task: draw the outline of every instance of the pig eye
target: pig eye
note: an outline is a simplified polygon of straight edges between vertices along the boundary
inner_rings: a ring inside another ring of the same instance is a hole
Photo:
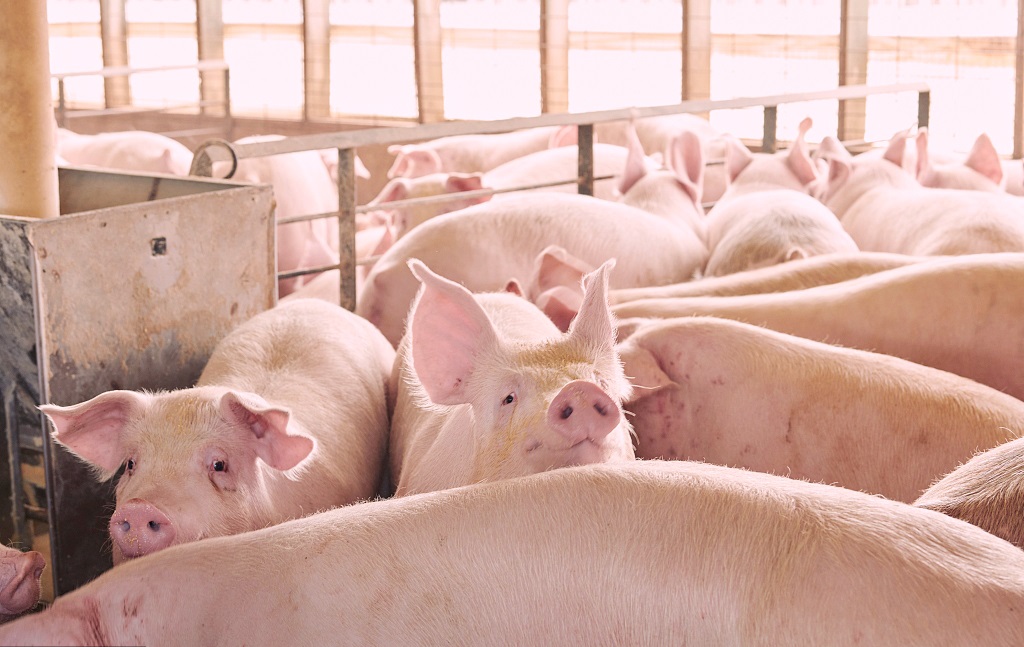
[[[135,464],[135,463],[134,459],[129,458],[126,462],[126,470],[130,473],[134,470]]]
[[[514,393],[510,393],[503,399],[502,403],[503,405],[507,405],[511,404],[515,402],[516,398]]]
[[[223,472],[227,471],[227,465],[226,461],[222,460],[216,460],[212,462],[211,467],[212,470],[218,472]]]

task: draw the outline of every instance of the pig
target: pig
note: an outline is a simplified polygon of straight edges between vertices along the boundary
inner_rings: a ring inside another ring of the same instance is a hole
[[[578,193],[578,187],[574,180],[578,175],[578,146],[570,145],[535,152],[509,161],[483,174],[438,173],[412,178],[396,178],[391,180],[369,204],[379,208],[389,208],[394,201],[452,194],[450,199],[410,205],[396,205],[391,209],[396,236],[400,238],[413,228],[434,217],[493,199],[498,200],[513,197],[513,193],[484,194],[474,193],[485,189],[499,191],[560,180],[573,182],[523,191]],[[604,144],[594,144],[594,177],[603,177],[617,174],[625,166],[628,153],[626,148]],[[594,196],[610,200],[616,197],[615,179],[595,180]],[[645,161],[652,170],[657,165],[649,158]]]
[[[1024,252],[1024,203],[1009,195],[958,189],[926,189],[901,168],[905,143],[895,136],[881,159],[864,159],[850,156],[838,143],[828,147],[836,152],[830,156],[828,179],[821,193],[821,201],[833,211],[860,249],[916,255],[945,255],[993,252]]]
[[[370,270],[378,257],[393,245],[393,235],[390,225],[385,224],[356,231],[355,240],[356,262],[355,274],[356,294],[360,293]],[[305,282],[302,287],[281,298],[281,302],[302,298],[317,298],[340,305],[340,272],[332,270],[320,273],[311,280]]]
[[[1024,517],[1020,514],[1024,493],[1024,439],[1016,439],[980,452],[933,483],[913,504],[918,507],[936,511],[973,524],[996,536],[1024,549]]]
[[[538,151],[575,143],[576,128],[551,126],[494,134],[459,135],[439,138],[424,143],[388,146],[388,152],[396,157],[387,178],[403,177],[414,178],[433,173],[453,172],[470,173],[487,171],[513,159]]]
[[[730,186],[707,215],[707,239],[710,255],[703,275],[713,277],[790,261],[820,254],[857,252],[859,248],[830,210],[808,194],[811,186],[819,180],[816,166],[807,153],[803,137],[812,124],[809,118],[801,122],[799,135],[789,150],[781,155],[753,155],[737,138],[729,137],[726,165]]]
[[[265,311],[236,328],[217,344],[195,387],[166,392],[109,391],[76,406],[40,406],[53,425],[53,439],[91,465],[101,478],[110,478],[124,465],[116,492],[117,504],[109,524],[115,564],[181,543],[246,531],[371,497],[377,492],[384,466],[388,425],[386,390],[394,355],[386,340],[365,321],[340,307],[315,299],[298,299]]]
[[[396,242],[375,264],[357,301],[356,312],[376,325],[395,346],[404,332],[404,321],[419,285],[405,263],[416,257],[437,273],[464,285],[473,292],[502,290],[510,279],[532,275],[538,255],[549,245],[557,244],[595,268],[611,257],[619,258],[612,284],[616,288],[673,283],[690,279],[706,260],[706,247],[692,231],[675,225],[642,210],[587,196],[540,192],[482,204],[430,220]],[[527,285],[525,294],[531,301],[538,293],[535,285]]]
[[[926,260],[934,257],[916,257],[900,254],[876,252],[856,252],[824,254],[718,277],[707,277],[696,280],[671,285],[610,290],[609,300],[613,305],[644,299],[699,296],[730,296],[782,292],[836,283]]]
[[[723,133],[710,124],[708,120],[698,115],[683,113],[671,115],[664,115],[630,120],[597,123],[594,127],[595,137],[599,142],[627,146],[631,137],[630,132],[635,132],[643,151],[651,156],[662,155],[668,160],[673,141],[683,133],[695,135],[700,140],[703,157],[706,161],[706,170],[702,177],[701,190],[705,200],[712,203],[718,200],[729,184],[723,163],[725,155],[725,144]]]
[[[1024,374],[1018,369],[1024,361],[1024,322],[1019,314],[1024,311],[1024,292],[1018,288],[1024,281],[1024,254],[1003,253],[932,259],[838,283],[787,292],[738,296],[644,299],[612,306],[616,318],[668,318],[695,315],[710,315],[752,323],[782,332],[839,345],[884,353],[967,377],[1024,400]]]
[[[255,532],[177,547],[119,567],[61,598],[48,610],[0,627],[3,645],[78,644],[212,645],[216,644],[377,645],[479,644],[504,645],[780,645],[887,644],[905,647],[1009,647],[1024,644],[1024,551],[971,525],[934,512],[851,490],[749,471],[685,461],[636,461],[624,464],[569,467],[515,479],[350,506]]]
[[[990,138],[984,133],[979,135],[965,159],[948,162],[931,160],[927,128],[920,128],[916,136],[915,141],[917,157],[916,179],[922,186],[934,188],[945,188],[1002,192],[1004,183],[1003,170],[1000,158]]]
[[[185,176],[189,175],[193,154],[187,147],[173,139],[157,133],[145,131],[124,131],[100,133],[95,135],[80,134],[64,128],[57,128],[57,154],[62,164],[92,166],[136,172],[149,172]]]
[[[630,390],[614,350],[614,329],[606,299],[610,260],[588,276],[583,305],[568,334],[564,335],[534,306],[518,295],[506,293],[472,294],[462,286],[437,275],[414,258],[409,267],[423,285],[410,312],[408,329],[398,349],[390,390],[396,394],[389,449],[391,476],[400,496],[520,476],[570,465],[634,460],[630,428],[622,413],[621,402]]]
[[[707,237],[705,213],[702,204],[705,165],[700,140],[693,132],[685,131],[671,141],[666,151],[664,168],[653,169],[635,133],[630,137],[627,148],[628,154],[618,184],[619,202],[642,209],[693,230],[702,241],[706,241]]]
[[[21,551],[16,548],[0,544],[0,623],[8,621],[33,608],[40,599],[42,573],[45,567],[45,561],[41,554],[35,551]]]
[[[698,460],[840,485],[912,504],[933,481],[976,452],[1019,437],[1024,430],[1024,402],[966,378],[887,355],[830,345],[718,317],[688,317],[650,322],[640,327],[617,348],[634,390],[626,404],[636,433],[638,458]]]
[[[270,184],[273,188],[276,205],[275,216],[278,221],[295,216],[336,212],[339,206],[337,187],[318,151],[304,151],[279,155],[241,159],[232,178],[241,182]],[[338,263],[338,242],[337,223],[331,218],[277,225],[277,260],[279,272],[330,265]],[[286,296],[314,278],[315,274],[278,280],[278,296]],[[262,135],[239,139],[236,143],[251,143],[281,139],[280,135]]]

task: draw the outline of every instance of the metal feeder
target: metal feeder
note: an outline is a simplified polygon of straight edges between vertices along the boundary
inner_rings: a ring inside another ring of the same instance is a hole
[[[11,478],[0,478],[0,540],[43,552],[51,569],[54,595],[67,593],[112,567],[106,525],[113,506],[113,482],[100,486],[83,463],[50,440],[45,418],[36,407],[40,403],[75,404],[111,389],[152,390],[192,387],[216,343],[238,324],[273,306],[276,300],[275,226],[271,188],[216,180],[60,168],[58,177],[62,218],[41,219],[0,216],[0,390],[3,406],[0,466]]]

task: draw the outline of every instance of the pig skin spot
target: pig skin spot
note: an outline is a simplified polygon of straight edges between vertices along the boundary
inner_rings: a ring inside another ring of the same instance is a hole
[[[139,603],[138,599],[125,599],[123,603],[122,612],[124,617],[129,618],[135,618],[138,614]]]
[[[711,384],[714,385],[719,386],[724,385],[724,379],[720,376],[717,377],[711,380]]]

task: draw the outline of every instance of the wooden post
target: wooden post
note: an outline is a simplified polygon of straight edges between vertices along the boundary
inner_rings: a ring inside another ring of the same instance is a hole
[[[567,112],[569,108],[568,94],[569,76],[568,66],[569,60],[568,0],[540,0],[540,33],[541,93],[542,113]]]
[[[222,0],[196,0],[198,57],[200,61],[224,59],[224,30],[222,6]],[[227,101],[227,75],[220,71],[201,71],[200,76],[200,98],[205,104],[201,110],[202,114],[212,114],[211,105],[225,105]]]
[[[1014,111],[1013,158],[1020,159],[1024,154],[1024,0],[1018,0],[1018,11],[1017,34],[1015,46],[1015,88]]]
[[[682,0],[682,78],[681,101],[710,99],[710,65],[712,44],[710,23],[711,19],[711,0]]]
[[[868,46],[868,22],[869,0],[842,0],[841,5],[839,44],[839,86],[867,84]],[[842,141],[863,140],[865,132],[866,99],[860,99],[839,101],[837,137]]]
[[[414,14],[414,50],[419,116],[421,124],[444,121],[444,99],[442,65],[442,40],[440,22],[440,0],[413,0]]]
[[[0,0],[0,94],[0,143],[0,214],[37,218],[58,217],[59,203],[55,157],[55,127],[50,84],[48,25],[45,2],[26,2],[22,0]]]
[[[102,54],[104,67],[125,67],[129,66],[127,42],[127,23],[125,13],[125,0],[100,0],[100,19]],[[107,108],[127,106],[131,104],[130,85],[129,77],[125,76],[104,77],[105,103]]]
[[[315,119],[324,119],[330,117],[330,35],[329,0],[303,0],[304,66],[304,117],[307,121]]]

